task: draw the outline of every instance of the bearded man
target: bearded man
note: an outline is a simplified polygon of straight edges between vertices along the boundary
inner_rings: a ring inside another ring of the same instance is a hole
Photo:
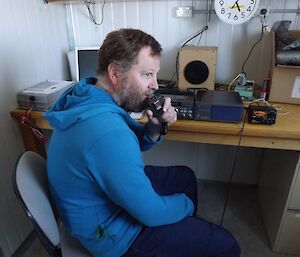
[[[183,166],[162,167],[150,166],[145,167],[141,152],[149,149],[163,140],[161,129],[164,124],[170,125],[176,121],[177,115],[170,98],[166,98],[163,107],[163,114],[157,119],[150,110],[145,110],[149,121],[143,126],[132,119],[127,112],[139,112],[145,109],[147,101],[158,88],[157,76],[160,66],[161,46],[152,36],[136,29],[121,29],[109,33],[99,50],[97,77],[84,79],[68,90],[45,115],[54,129],[48,149],[47,165],[50,190],[64,226],[71,236],[76,237],[93,256],[102,257],[145,257],[149,256],[166,257],[213,257],[240,257],[240,250],[238,244],[229,232],[218,226],[196,217],[197,203],[197,186],[195,176],[192,170]]]

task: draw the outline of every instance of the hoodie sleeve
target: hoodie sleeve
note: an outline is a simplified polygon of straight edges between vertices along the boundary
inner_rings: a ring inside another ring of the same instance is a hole
[[[163,138],[163,136],[160,136],[159,140],[155,141],[152,140],[149,136],[145,134],[145,125],[143,125],[130,118],[128,118],[127,121],[127,123],[130,128],[135,134],[139,141],[140,149],[142,151],[146,151],[152,148],[153,146],[158,144],[162,142]]]
[[[154,190],[149,179],[144,172],[144,165],[141,154],[139,144],[132,132],[116,129],[103,137],[101,140],[95,143],[88,153],[87,160],[87,167],[99,185],[105,192],[113,202],[123,208],[141,223],[147,226],[156,226],[169,224],[177,222],[187,216],[192,215],[194,208],[192,201],[184,194],[176,194],[164,196],[158,195]],[[97,161],[99,156],[101,156],[101,161]]]

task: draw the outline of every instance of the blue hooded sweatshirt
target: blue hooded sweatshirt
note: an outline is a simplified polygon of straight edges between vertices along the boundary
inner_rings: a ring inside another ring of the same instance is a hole
[[[92,78],[83,80],[65,92],[56,103],[44,116],[54,129],[48,149],[48,156],[47,165],[50,190],[64,225],[71,235],[79,239],[82,244],[96,257],[118,257],[125,253],[139,233],[143,226],[158,226],[177,222],[187,216],[192,215],[194,207],[192,201],[184,194],[161,196],[156,193],[144,171],[144,165],[141,152],[150,148],[157,143],[152,141],[144,132],[144,126],[131,119],[127,112],[118,106],[111,96],[95,86],[96,79]]]

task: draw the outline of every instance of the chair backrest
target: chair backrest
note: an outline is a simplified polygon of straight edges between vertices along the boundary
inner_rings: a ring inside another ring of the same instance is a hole
[[[60,231],[51,205],[47,179],[46,162],[39,154],[29,151],[23,153],[19,159],[13,176],[13,185],[15,193],[21,205],[30,219],[34,227],[38,234],[40,239],[50,256],[61,256],[60,241]]]
[[[59,257],[57,256],[72,257],[91,257],[91,255],[80,243],[77,239],[70,236],[68,234],[62,227],[58,225],[50,200],[50,194],[48,186],[48,182],[46,165],[46,161],[41,156],[34,152],[28,151],[23,153],[19,159],[13,176],[13,187],[18,200],[32,223],[39,236],[40,240],[50,256]],[[60,228],[62,228],[62,233],[60,232]]]

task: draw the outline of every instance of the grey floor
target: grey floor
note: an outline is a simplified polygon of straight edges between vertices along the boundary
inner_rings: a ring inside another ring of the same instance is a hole
[[[231,189],[231,193],[224,217],[223,222],[223,226],[233,234],[239,243],[242,250],[242,254],[241,257],[293,257],[296,255],[290,255],[275,253],[271,251],[269,245],[263,223],[257,198],[256,190],[256,186],[246,185],[233,185]],[[206,219],[215,223],[220,224],[221,219],[225,202],[225,197],[228,186],[223,183],[204,181],[198,181],[199,195],[199,202],[198,215]],[[14,257],[48,257],[36,237],[32,237],[29,248],[24,252]]]

